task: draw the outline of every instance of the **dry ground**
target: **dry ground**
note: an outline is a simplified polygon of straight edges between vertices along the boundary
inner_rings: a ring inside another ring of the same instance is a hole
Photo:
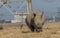
[[[60,38],[60,22],[56,22],[54,23],[45,23],[45,25],[43,27],[43,32],[38,33],[36,32],[30,32],[30,31],[27,26],[23,26],[22,30],[20,27],[8,27],[7,29],[5,28],[2,30],[0,30],[0,38]]]

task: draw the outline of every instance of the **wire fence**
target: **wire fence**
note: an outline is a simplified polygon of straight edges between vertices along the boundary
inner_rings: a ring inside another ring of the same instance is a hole
[[[20,10],[24,7],[25,7],[25,3],[24,0],[17,0],[13,1],[13,0],[12,1],[10,0],[6,1],[9,2],[5,4],[2,4],[4,3],[0,1],[0,5],[1,3],[0,7],[0,9],[3,5],[7,10],[8,11],[14,16],[14,13],[15,12],[18,13],[18,11],[16,11],[16,9],[14,9],[15,11],[13,12],[12,9],[14,8],[8,8],[11,7],[9,4],[10,3],[12,3],[12,4],[16,2],[19,2],[20,1],[19,5],[20,3],[20,8],[19,6]],[[24,10],[22,12],[21,20],[20,18],[21,23],[24,23],[23,13],[24,14],[23,12]],[[2,16],[1,15],[1,17],[2,17]]]

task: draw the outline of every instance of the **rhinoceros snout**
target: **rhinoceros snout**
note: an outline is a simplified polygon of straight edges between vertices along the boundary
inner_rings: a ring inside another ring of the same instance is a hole
[[[38,23],[37,26],[37,28],[39,28],[43,26],[41,23]]]

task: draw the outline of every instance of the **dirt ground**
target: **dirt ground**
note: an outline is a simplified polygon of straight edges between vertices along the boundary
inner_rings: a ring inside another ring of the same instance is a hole
[[[0,30],[0,38],[60,38],[60,22],[55,22],[53,23],[45,23],[45,25],[43,27],[43,31],[38,33],[36,32],[31,32],[27,26],[23,26],[22,30],[21,27],[9,27],[6,29]]]

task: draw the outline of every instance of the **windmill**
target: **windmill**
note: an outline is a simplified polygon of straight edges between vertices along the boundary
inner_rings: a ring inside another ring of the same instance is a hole
[[[26,0],[27,9],[27,13],[31,13],[32,11],[32,0]]]
[[[23,21],[24,23],[23,18],[24,20],[27,14],[25,12],[24,15],[22,11],[22,13],[15,12],[14,17],[15,15],[14,19],[15,18],[15,20],[16,20],[17,20],[16,22],[18,21],[21,22],[18,20],[19,19],[20,17],[21,16],[22,16],[22,20],[21,20],[23,24]],[[25,0],[26,2],[27,12],[28,14],[32,12],[32,0]],[[19,18],[17,19],[16,19],[16,17]],[[15,22],[16,21],[14,21],[11,22]]]
[[[26,1],[27,13],[31,13],[32,11],[32,0],[24,0]],[[15,15],[19,16],[18,15],[20,16],[21,15],[16,12],[14,12],[18,14],[13,14],[14,13],[10,10],[12,9],[10,9],[4,5],[8,3],[7,2],[10,0],[1,0],[2,5],[0,7],[5,6],[14,16]],[[21,2],[23,1],[21,0],[17,0]],[[16,11],[16,10],[15,9],[15,11]]]

